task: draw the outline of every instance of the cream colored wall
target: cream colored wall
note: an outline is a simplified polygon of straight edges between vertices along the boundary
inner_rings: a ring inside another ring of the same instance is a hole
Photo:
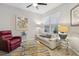
[[[34,36],[36,32],[35,33],[36,28],[35,30],[36,26],[35,21],[39,19],[40,19],[40,15],[35,13],[23,10],[21,10],[21,9],[10,6],[4,4],[0,4],[0,31],[3,30],[10,30],[8,29],[12,30],[12,34],[15,36],[16,35],[21,35],[21,31],[17,30],[16,31],[15,24],[15,16],[24,16],[28,18],[28,23],[29,21],[28,26],[28,31],[26,31],[27,33],[27,39],[25,40],[30,39],[35,39]]]
[[[54,9],[53,9],[42,15],[43,19],[45,17],[51,16],[52,17],[58,18],[58,21],[60,21],[60,23],[70,24],[70,9],[74,7],[76,4],[68,3],[64,3],[66,4],[63,4],[59,6]],[[53,15],[54,15],[54,16],[53,17]]]

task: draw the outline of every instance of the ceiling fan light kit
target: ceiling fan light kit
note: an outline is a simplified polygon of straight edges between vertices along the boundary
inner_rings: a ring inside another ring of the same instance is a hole
[[[33,6],[36,7],[37,5],[37,3],[33,3]]]
[[[32,6],[33,6],[37,9],[39,9],[38,5],[45,5],[46,7],[47,3],[33,3],[25,7],[28,8]]]

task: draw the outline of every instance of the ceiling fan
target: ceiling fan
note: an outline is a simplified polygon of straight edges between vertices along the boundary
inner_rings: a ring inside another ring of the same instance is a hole
[[[39,9],[38,6],[39,5],[45,5],[46,7],[47,3],[33,3],[25,7],[28,8],[32,6],[37,7],[35,8]]]

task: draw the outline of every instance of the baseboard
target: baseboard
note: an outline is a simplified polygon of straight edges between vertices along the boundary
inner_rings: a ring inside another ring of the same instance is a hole
[[[73,51],[79,56],[79,52],[78,52],[74,49],[72,47],[68,47]]]

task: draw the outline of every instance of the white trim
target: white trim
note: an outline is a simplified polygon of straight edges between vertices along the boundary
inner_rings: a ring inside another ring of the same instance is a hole
[[[74,51],[79,57],[79,52],[78,52],[73,48],[69,46],[70,50],[71,48],[73,52]]]

